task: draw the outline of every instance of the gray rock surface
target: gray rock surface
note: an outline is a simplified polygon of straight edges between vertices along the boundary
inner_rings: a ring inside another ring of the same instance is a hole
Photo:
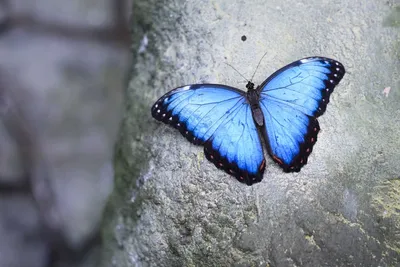
[[[134,67],[128,95],[128,106],[116,162],[118,202],[118,208],[109,237],[117,241],[109,244],[109,264],[116,266],[398,266],[400,262],[400,110],[399,106],[400,94],[400,55],[397,1],[335,1],[253,0],[183,1],[136,1],[133,10]],[[251,77],[259,59],[267,50],[267,54],[254,78],[254,83],[259,84],[272,72],[286,64],[303,57],[317,55],[335,58],[344,64],[348,73],[332,95],[327,111],[319,120],[322,130],[308,164],[299,173],[285,174],[268,158],[263,181],[251,187],[241,184],[206,160],[202,148],[192,145],[175,130],[152,119],[150,113],[151,105],[163,94],[175,87],[185,84],[206,82],[221,83],[244,89],[245,82],[225,62],[230,63],[247,77]],[[247,35],[247,41],[241,41],[241,35]]]

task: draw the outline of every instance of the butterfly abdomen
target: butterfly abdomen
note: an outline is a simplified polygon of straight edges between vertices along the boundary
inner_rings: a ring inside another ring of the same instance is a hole
[[[264,125],[264,117],[261,109],[259,103],[259,95],[257,91],[251,88],[249,88],[249,90],[247,93],[247,99],[250,105],[252,111],[252,115],[256,125],[260,127]]]
[[[251,107],[252,111],[253,118],[256,124],[260,127],[264,125],[264,119],[262,111],[259,106],[257,107]]]

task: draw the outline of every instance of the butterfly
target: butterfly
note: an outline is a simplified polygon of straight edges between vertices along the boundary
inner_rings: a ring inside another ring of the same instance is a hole
[[[196,84],[179,87],[167,93],[154,103],[151,110],[152,115],[156,120],[161,121],[178,129],[184,137],[192,143],[198,145],[203,145],[206,158],[218,168],[237,178],[240,182],[251,185],[262,180],[266,164],[262,143],[265,143],[265,149],[274,161],[286,172],[298,172],[305,165],[317,139],[317,135],[320,129],[317,118],[325,112],[331,94],[345,74],[345,68],[341,63],[332,59],[321,57],[309,57],[294,62],[278,70],[257,87],[250,81],[246,84],[247,92],[226,85],[216,84]]]

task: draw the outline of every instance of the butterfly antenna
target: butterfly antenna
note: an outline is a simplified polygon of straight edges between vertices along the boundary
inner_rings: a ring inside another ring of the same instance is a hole
[[[262,57],[261,57],[260,61],[259,61],[254,73],[253,74],[252,78],[251,76],[251,81],[252,81],[256,73],[261,62],[266,55],[268,51],[267,52],[266,51]]]
[[[243,78],[248,82],[249,82],[249,80],[243,76],[240,72],[231,65],[230,64],[225,62],[225,64],[229,66],[234,70]]]

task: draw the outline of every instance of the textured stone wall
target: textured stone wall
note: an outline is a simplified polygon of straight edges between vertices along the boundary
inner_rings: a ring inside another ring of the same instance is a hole
[[[117,184],[119,202],[109,236],[109,262],[117,266],[396,266],[400,262],[398,193],[400,172],[399,45],[398,13],[395,1],[318,1],[276,0],[151,1],[134,1],[132,24],[133,51],[135,60],[128,96],[126,115],[116,160]],[[275,70],[297,59],[315,55],[333,57],[344,64],[347,74],[333,93],[326,112],[320,119],[321,132],[308,163],[300,173],[286,174],[268,158],[263,181],[251,187],[241,184],[206,160],[202,148],[191,144],[175,130],[152,119],[150,113],[151,106],[161,95],[178,86],[194,83],[221,83],[244,89],[243,79],[224,62],[230,63],[246,77],[251,77],[260,58],[267,52],[252,82],[259,84]],[[246,41],[240,40],[243,35],[247,37]]]

